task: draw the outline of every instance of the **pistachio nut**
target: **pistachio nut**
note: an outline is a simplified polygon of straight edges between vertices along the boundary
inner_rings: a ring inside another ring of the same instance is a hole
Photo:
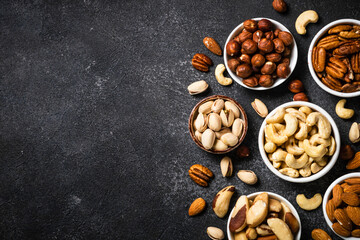
[[[206,129],[203,133],[201,139],[202,145],[203,145],[205,149],[211,149],[213,147],[215,140],[215,133],[210,129]]]
[[[207,114],[211,112],[211,108],[213,104],[213,101],[209,101],[207,102],[206,102],[201,105],[200,106],[198,110],[199,113]]]
[[[188,89],[188,92],[192,95],[200,94],[201,93],[207,90],[208,86],[208,85],[205,80],[202,80],[194,82],[193,83],[189,85],[187,89]]]
[[[356,143],[360,141],[360,124],[355,122],[351,125],[351,127],[349,133],[349,138],[352,143]]]
[[[233,166],[232,161],[230,157],[225,156],[220,162],[220,166],[223,177],[230,177],[232,174],[233,170]]]
[[[230,128],[222,128],[224,129],[219,130],[221,131],[215,132],[217,140],[218,139],[220,139],[222,135],[224,135],[226,133],[231,133],[232,132]]]
[[[219,99],[215,100],[211,108],[211,111],[216,113],[220,113],[221,110],[225,107],[225,103],[223,99]]]
[[[257,99],[255,99],[251,104],[254,110],[257,112],[259,116],[265,118],[268,114],[268,110],[266,106],[261,100]]]
[[[228,146],[219,139],[215,139],[214,145],[213,145],[212,149],[216,151],[224,151],[228,149]]]
[[[220,140],[226,144],[226,145],[231,146],[231,147],[236,145],[238,142],[238,137],[231,133],[225,133],[225,134],[221,136]]]
[[[232,102],[230,101],[226,101],[225,104],[225,109],[227,110],[231,109],[233,111],[234,115],[235,118],[239,118],[240,116],[240,111],[238,107]]]
[[[239,170],[237,174],[238,178],[242,181],[247,184],[252,185],[256,184],[256,183],[258,179],[256,175],[253,171],[249,170]]]
[[[201,142],[201,139],[202,133],[197,130],[196,129],[194,136],[195,134],[195,138],[200,142]]]
[[[218,115],[220,114],[214,113],[210,113],[208,116],[208,127],[214,131],[219,131],[221,128],[221,121],[222,121],[220,116]]]
[[[227,186],[218,192],[214,198],[212,204],[212,208],[215,213],[219,218],[223,218],[227,213],[228,211],[231,198],[235,191],[235,187],[233,186]]]
[[[242,119],[238,118],[236,118],[233,123],[232,128],[232,133],[236,136],[240,138],[240,137],[242,134],[244,126],[244,121]]]
[[[208,123],[208,119],[207,119],[206,115],[205,115],[201,113],[199,113],[194,123],[194,125],[195,129],[201,133],[205,131],[207,127]]]
[[[220,114],[221,120],[222,125],[225,127],[229,127],[233,124],[234,120],[234,114],[232,110],[230,109],[228,110],[221,110]]]
[[[207,233],[210,239],[215,240],[221,240],[225,238],[225,236],[222,230],[216,227],[208,227],[207,229]]]

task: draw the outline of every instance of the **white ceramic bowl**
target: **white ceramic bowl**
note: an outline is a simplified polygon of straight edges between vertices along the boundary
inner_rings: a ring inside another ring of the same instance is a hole
[[[280,201],[281,202],[285,203],[285,205],[289,207],[292,213],[298,221],[300,226],[299,229],[299,231],[295,237],[295,240],[300,240],[301,236],[301,228],[302,230],[300,218],[295,208],[294,207],[288,200],[281,196],[275,193],[269,192],[267,192],[270,198],[272,198]],[[232,213],[234,209],[234,207],[229,215],[229,217],[227,223],[227,235],[229,240],[234,240],[234,237],[232,232],[230,232],[229,226]],[[254,193],[247,195],[248,199],[253,199],[258,195],[262,193],[263,192],[258,192]]]
[[[359,20],[351,19],[341,19],[332,22],[323,27],[315,36],[312,41],[309,48],[308,53],[308,66],[311,74],[316,83],[324,90],[329,93],[336,96],[344,98],[348,98],[360,96],[360,91],[355,92],[351,93],[345,93],[336,91],[331,89],[324,84],[322,82],[318,77],[315,72],[312,63],[312,51],[315,45],[322,36],[326,34],[329,29],[337,25],[344,24],[355,24],[360,25],[360,21]]]
[[[352,173],[344,175],[335,180],[328,188],[325,193],[323,199],[322,207],[323,211],[324,217],[328,225],[336,235],[343,239],[352,240],[359,240],[359,238],[351,237],[344,237],[337,234],[332,228],[332,224],[333,224],[328,217],[326,211],[326,204],[331,197],[332,199],[332,190],[336,184],[340,184],[346,179],[354,177],[360,177],[360,172],[354,172],[356,173]]]
[[[290,182],[301,183],[310,182],[318,179],[323,176],[333,167],[336,162],[339,155],[340,149],[340,136],[339,131],[334,121],[330,115],[322,108],[312,103],[300,101],[295,101],[291,102],[285,103],[279,106],[269,113],[263,122],[260,129],[258,137],[258,144],[261,156],[266,165],[274,174],[283,179]],[[292,107],[299,107],[302,106],[307,106],[314,110],[318,111],[328,119],[332,127],[332,134],[335,140],[336,144],[336,149],[333,155],[326,166],[321,170],[319,172],[308,177],[304,177],[292,178],[288,176],[282,174],[273,166],[268,158],[266,153],[264,149],[264,137],[265,133],[264,132],[266,123],[266,119],[270,117],[275,114],[278,108],[285,107],[283,108]]]
[[[242,23],[236,27],[230,34],[228,37],[223,49],[224,49],[224,63],[226,67],[227,71],[230,75],[232,79],[234,79],[237,83],[246,88],[254,90],[267,90],[278,86],[284,82],[286,81],[286,80],[292,73],[295,68],[297,62],[298,56],[298,51],[296,42],[294,36],[292,35],[294,41],[292,45],[290,59],[290,73],[287,78],[280,78],[276,79],[275,83],[270,87],[260,87],[262,86],[254,87],[250,87],[245,85],[242,81],[243,79],[239,77],[234,73],[230,70],[227,63],[230,58],[227,54],[226,51],[226,47],[227,43],[240,33],[243,29],[243,23]],[[274,19],[260,17],[258,18],[254,18],[252,19],[258,21],[262,19],[267,19],[269,20],[273,23],[274,27],[279,29],[283,31],[286,31],[292,34],[286,27],[277,21],[273,20]]]

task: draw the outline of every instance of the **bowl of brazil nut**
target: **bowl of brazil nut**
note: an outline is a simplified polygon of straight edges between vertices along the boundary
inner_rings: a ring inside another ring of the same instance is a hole
[[[339,155],[340,149],[340,136],[339,131],[334,121],[326,111],[317,105],[308,102],[298,101],[284,103],[268,114],[261,126],[258,139],[258,144],[261,156],[267,167],[277,176],[287,181],[299,183],[311,182],[325,175],[335,164]]]
[[[229,97],[221,95],[215,95],[205,98],[195,105],[191,112],[188,122],[189,131],[193,140],[197,145],[199,147],[205,151],[215,154],[224,154],[233,150],[239,146],[246,136],[248,125],[247,116],[241,105],[233,99]]]
[[[324,217],[328,225],[333,231],[336,234],[343,239],[354,240],[360,240],[360,200],[359,196],[360,192],[360,173],[358,172],[348,174],[344,175],[337,179],[329,186],[324,195],[322,206],[323,210]]]
[[[289,239],[300,240],[301,236],[301,223],[299,215],[293,205],[283,197],[277,194],[269,192],[258,192],[247,195],[240,196],[237,201],[229,216],[227,224],[227,234],[229,240],[242,239],[259,239],[262,237],[268,237],[265,239]]]
[[[311,74],[316,83],[324,90],[333,95],[340,97],[347,98],[360,96],[360,21],[353,19],[341,19],[330,23],[325,26],[316,34],[311,43],[308,52],[308,66]]]
[[[232,79],[242,86],[249,89],[256,90],[266,90],[278,86],[285,81],[291,74],[296,66],[298,55],[298,49],[294,37],[286,27],[280,23],[272,19],[266,18],[253,18],[245,21],[239,25],[232,31],[228,37],[224,47],[224,61],[226,68]]]

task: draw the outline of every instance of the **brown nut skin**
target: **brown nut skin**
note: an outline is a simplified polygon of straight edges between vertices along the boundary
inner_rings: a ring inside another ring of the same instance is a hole
[[[261,73],[265,75],[271,75],[276,69],[276,64],[272,62],[268,61],[268,63],[267,61],[261,69]]]
[[[296,79],[295,79],[291,81],[290,82],[288,86],[288,89],[293,93],[297,93],[302,92],[304,91],[304,87],[302,82],[300,80]]]
[[[258,24],[255,20],[249,19],[243,22],[245,23],[243,25],[245,29],[249,32],[253,33],[254,32],[258,29]]]
[[[288,32],[284,31],[281,31],[280,33],[279,31],[278,38],[282,40],[285,46],[289,46],[293,43],[293,39],[292,35]]]
[[[242,78],[246,78],[250,76],[251,75],[253,71],[250,65],[245,63],[246,64],[242,64],[237,67],[236,71],[236,75]]]
[[[250,149],[245,145],[240,145],[237,150],[236,153],[239,158],[241,158],[248,157],[250,154]]]
[[[253,41],[257,43],[262,39],[264,34],[261,30],[257,30],[257,31],[253,33],[252,37]]]
[[[274,49],[276,53],[283,53],[285,50],[285,46],[283,42],[279,38],[275,38],[273,41],[274,45]]]
[[[249,55],[254,54],[257,50],[257,44],[252,40],[250,39],[245,40],[242,44],[242,47],[241,52],[244,54],[251,54]]]
[[[210,37],[206,37],[203,39],[203,43],[208,50],[215,54],[220,56],[222,55],[222,51],[220,46],[216,41],[216,40]]]
[[[261,68],[256,67],[252,65],[253,74],[254,73],[260,73],[261,69]]]
[[[279,29],[275,29],[274,33],[274,37],[277,38],[279,33],[280,32],[282,31]]]
[[[271,75],[261,75],[260,79],[259,80],[259,85],[263,87],[271,87],[274,83],[274,81]]]
[[[290,59],[288,58],[284,58],[279,62],[282,63],[289,65],[290,63]]]
[[[273,24],[271,23],[272,22],[266,19],[261,19],[258,23],[258,27],[261,31],[266,32],[271,31],[273,27]]]
[[[324,230],[320,229],[313,229],[311,233],[311,235],[312,239],[317,240],[332,240],[332,239]]]
[[[284,0],[274,0],[272,4],[272,5],[274,9],[275,10],[280,13],[282,13],[286,12],[287,8],[287,5]]]
[[[228,55],[233,56],[237,56],[240,52],[241,46],[238,42],[234,40],[230,40],[227,44],[226,47],[226,51]]]
[[[277,53],[269,53],[271,54],[266,54],[265,58],[267,59],[265,60],[272,62],[277,63],[275,62],[280,62],[282,58],[281,54]]]
[[[340,154],[339,155],[340,159],[346,161],[352,159],[355,153],[353,149],[350,145],[343,145],[345,146],[341,146],[340,150]]]
[[[253,38],[253,34],[251,32],[245,31],[243,32],[238,35],[238,39],[239,43],[242,43],[248,39],[252,39]]]
[[[265,38],[269,40],[273,40],[274,39],[274,35],[273,31],[269,31],[265,33]]]
[[[260,50],[265,53],[269,53],[273,51],[274,47],[274,44],[272,40],[269,40],[265,38],[264,38],[259,41],[258,46],[259,50]]]
[[[231,71],[235,73],[236,72],[236,68],[241,64],[239,60],[235,58],[231,58],[233,59],[229,59],[227,63],[229,68],[230,68]]]
[[[308,102],[309,100],[306,94],[302,92],[295,94],[293,98],[293,101],[304,101]]]
[[[238,60],[242,63],[245,63],[250,64],[251,62],[251,57],[247,54],[243,54],[239,57],[238,56]]]
[[[291,52],[291,49],[289,47],[285,47],[285,49],[283,53],[282,52],[283,57],[287,57],[290,56]]]
[[[290,69],[288,64],[282,63],[278,65],[276,71],[278,77],[282,78],[286,78],[290,73]]]
[[[252,66],[254,66],[258,68],[264,65],[265,61],[265,57],[263,55],[259,54],[256,54],[252,57],[251,62]]]
[[[251,77],[246,79],[242,79],[244,80],[242,81],[246,86],[250,87],[254,87],[258,86],[258,79],[254,76]]]

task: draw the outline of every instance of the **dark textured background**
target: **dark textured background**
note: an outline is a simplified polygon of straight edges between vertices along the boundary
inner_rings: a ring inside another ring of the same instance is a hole
[[[340,160],[327,175],[313,183],[295,184],[283,181],[270,172],[262,161],[257,146],[257,135],[262,120],[251,108],[250,103],[255,97],[265,101],[270,111],[280,104],[292,100],[292,95],[284,84],[272,90],[261,92],[244,89],[236,83],[229,87],[220,86],[214,78],[214,66],[209,73],[198,72],[191,65],[191,58],[196,52],[206,53],[218,65],[223,59],[210,53],[201,42],[205,36],[212,36],[223,46],[228,35],[240,22],[252,17],[270,17],[283,23],[295,36],[299,51],[298,64],[292,76],[301,79],[312,102],[326,109],[334,118],[340,129],[343,142],[348,143],[347,134],[352,121],[359,121],[359,98],[350,99],[347,104],[358,112],[351,120],[344,121],[335,116],[334,107],[339,98],[329,95],[314,83],[308,70],[306,56],[311,39],[324,25],[336,19],[360,17],[358,0],[346,1],[288,1],[289,9],[285,15],[272,10],[271,1],[242,1],[238,0],[214,1],[83,1],[1,1],[0,14],[0,200],[0,234],[2,239],[206,239],[206,226],[217,226],[225,230],[226,219],[218,219],[209,206],[202,215],[192,218],[187,217],[188,206],[196,197],[203,197],[210,206],[214,194],[227,185],[234,184],[237,190],[235,197],[257,191],[272,191],[284,196],[297,207],[303,226],[303,239],[309,239],[311,230],[316,227],[323,228],[336,239],[325,223],[321,207],[309,213],[296,206],[295,198],[298,193],[305,193],[309,197],[318,192],[323,194],[330,183],[348,171]],[[235,170],[252,169],[259,175],[260,183],[254,186],[246,186],[234,176],[228,179],[221,177],[219,165],[220,156],[211,155],[199,149],[188,135],[187,120],[192,108],[200,99],[213,94],[223,94],[233,98],[242,104],[249,117],[249,130],[244,143],[251,148],[251,157],[241,161],[232,153]],[[188,168],[197,162],[211,168],[216,176],[207,189],[194,184],[187,175]],[[301,12],[309,9],[315,9],[320,15],[319,23],[310,25],[306,36],[297,35],[294,26],[296,18]],[[185,89],[190,82],[205,79],[210,85],[210,91],[200,96],[190,96]]]

